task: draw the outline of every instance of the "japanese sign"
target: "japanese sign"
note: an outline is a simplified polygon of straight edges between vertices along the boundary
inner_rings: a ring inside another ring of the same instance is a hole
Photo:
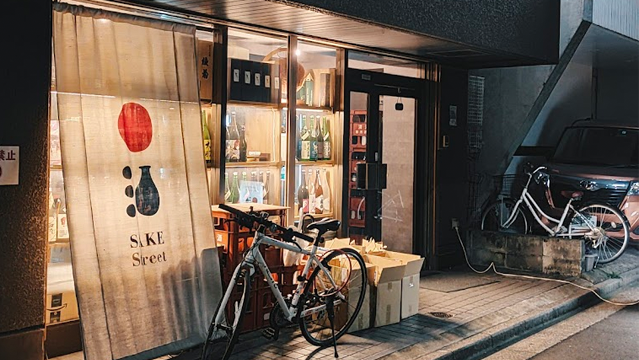
[[[19,181],[19,146],[0,146],[0,185],[18,185]]]
[[[197,42],[197,57],[198,55],[197,69],[199,74],[200,90],[200,98],[203,100],[212,100],[213,82],[213,43],[209,41],[199,40]]]

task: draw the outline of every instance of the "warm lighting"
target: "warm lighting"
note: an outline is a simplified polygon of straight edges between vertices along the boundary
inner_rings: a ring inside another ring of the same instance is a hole
[[[298,56],[302,55],[301,54],[301,51],[298,49],[295,50],[295,55]]]

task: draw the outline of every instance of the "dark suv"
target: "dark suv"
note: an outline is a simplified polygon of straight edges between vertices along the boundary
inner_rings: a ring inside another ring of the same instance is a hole
[[[550,206],[555,209],[564,209],[567,199],[560,194],[565,191],[583,191],[582,205],[592,202],[603,203],[619,208],[625,215],[630,227],[630,244],[639,245],[639,124],[629,125],[622,125],[599,121],[581,120],[565,129],[547,164],[551,184],[548,199]]]

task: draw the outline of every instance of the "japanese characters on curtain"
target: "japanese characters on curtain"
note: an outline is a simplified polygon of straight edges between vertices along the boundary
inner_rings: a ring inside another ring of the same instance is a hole
[[[54,3],[54,49],[62,157],[73,264],[86,359],[149,359],[202,342],[213,311],[222,293],[212,225],[203,154],[195,50],[195,27],[187,26]]]

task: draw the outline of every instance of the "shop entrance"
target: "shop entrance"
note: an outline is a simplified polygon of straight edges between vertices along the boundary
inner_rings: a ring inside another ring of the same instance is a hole
[[[357,69],[348,69],[346,73],[345,94],[345,139],[349,139],[344,146],[345,168],[349,169],[349,175],[345,180],[344,193],[348,209],[344,213],[347,235],[353,239],[358,240],[368,237],[383,241],[388,248],[396,251],[422,253],[421,246],[415,242],[417,230],[415,224],[422,223],[416,220],[416,214],[420,213],[425,201],[417,201],[415,186],[426,186],[426,178],[418,166],[416,152],[418,137],[418,125],[424,100],[421,89],[426,80]]]

